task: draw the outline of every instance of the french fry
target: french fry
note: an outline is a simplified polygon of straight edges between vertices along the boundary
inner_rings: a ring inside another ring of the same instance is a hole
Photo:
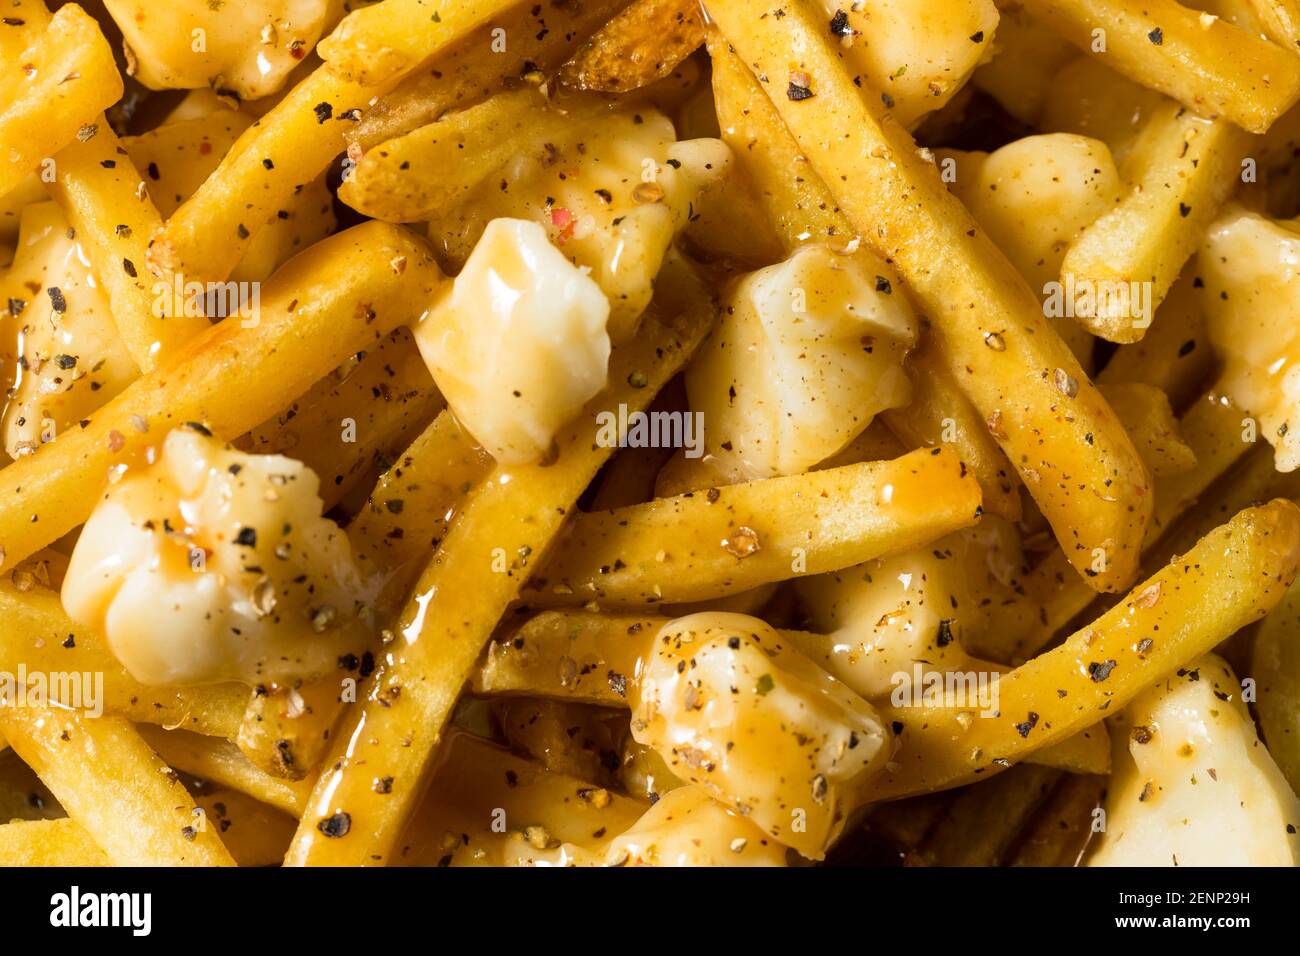
[[[369,222],[326,240],[285,266],[264,292],[259,322],[246,329],[237,322],[223,322],[184,346],[170,365],[139,380],[100,410],[84,428],[64,432],[40,451],[0,470],[0,546],[5,552],[0,567],[8,567],[82,523],[94,505],[110,467],[157,438],[156,430],[190,421],[206,422],[216,433],[236,438],[357,351],[379,342],[398,326],[418,318],[442,276],[422,240],[392,226]],[[155,434],[140,431],[141,419]]]
[[[741,592],[772,582],[844,568],[887,554],[919,546],[976,521],[981,498],[978,485],[949,449],[920,449],[892,462],[869,462],[795,476],[759,480],[655,501],[610,512],[578,515],[557,544],[557,553],[534,574],[524,598],[536,607],[572,605],[594,600],[610,606],[699,601]]]
[[[579,47],[578,51],[564,65],[560,73],[561,82],[577,89],[611,92],[626,92],[646,86],[669,75],[678,64],[703,44],[705,29],[700,4],[694,0],[636,0]]]
[[[1293,0],[1243,0],[1243,5],[1257,17],[1266,35],[1277,44],[1294,52],[1300,45],[1300,4]]]
[[[66,817],[52,820],[21,820],[0,824],[0,867],[105,867],[110,865],[110,860],[80,824]]]
[[[1046,652],[1001,678],[999,685],[999,716],[989,719],[962,715],[961,709],[929,706],[882,708],[884,720],[901,722],[900,746],[890,765],[870,785],[872,799],[885,799],[960,785],[1020,761],[1036,749],[1084,734],[1164,675],[1209,650],[1238,629],[1261,618],[1281,600],[1300,563],[1300,508],[1281,498],[1259,508],[1247,509],[1202,539],[1195,548],[1134,589],[1126,599],[1052,651]]]
[[[1300,788],[1300,587],[1292,586],[1283,600],[1261,624],[1254,638],[1249,675],[1259,684],[1255,707],[1269,752],[1294,790]]]
[[[1173,0],[1143,0],[1141,4],[1125,0],[1026,0],[1025,7],[1037,18],[1085,53],[1103,57],[1115,70],[1145,86],[1161,91],[1195,112],[1213,118],[1221,115],[1249,132],[1262,133],[1300,98],[1300,62],[1293,51],[1285,50],[1224,21],[1185,7]]]
[[[48,683],[54,675],[86,676],[89,681],[102,674],[102,699],[98,703],[106,713],[123,715],[137,721],[184,728],[206,736],[227,737],[236,733],[248,694],[246,686],[232,683],[190,688],[155,687],[138,683],[116,660],[102,635],[73,623],[63,610],[57,592],[24,583],[22,590],[13,583],[14,575],[0,574],[0,670],[16,675],[21,665],[31,675],[42,674]],[[96,702],[87,699],[83,690],[83,700],[59,698],[61,705],[94,709]]]
[[[140,370],[151,371],[162,358],[170,357],[180,345],[209,327],[203,316],[187,316],[182,308],[169,315],[156,308],[154,283],[146,266],[148,243],[162,223],[143,180],[106,118],[101,115],[55,156],[56,177],[50,187],[51,195],[59,202],[79,238],[90,253],[97,277],[107,292],[116,328]]]
[[[574,778],[545,770],[540,764],[517,756],[492,743],[462,731],[448,733],[428,796],[402,837],[393,862],[398,865],[503,865],[540,854],[534,844],[545,842],[544,846],[567,844],[596,854],[620,833],[630,828],[647,807],[644,803]],[[503,817],[507,832],[503,833],[492,824]]]
[[[1094,822],[1093,812],[1101,805],[1107,778],[1095,775],[1072,774],[1065,777],[1053,791],[1035,818],[1021,833],[1011,855],[1003,860],[1005,866],[1066,867],[1077,865],[1087,846]]]
[[[1096,378],[1103,391],[1106,386],[1138,383],[1153,386],[1166,393],[1174,410],[1180,414],[1202,389],[1213,362],[1213,355],[1205,329],[1205,315],[1200,303],[1200,293],[1195,287],[1194,269],[1189,267],[1171,289],[1155,316],[1151,329],[1138,342],[1118,347]]]
[[[231,789],[209,788],[205,786],[196,794],[195,802],[204,813],[204,826],[217,832],[236,864],[241,867],[279,866],[297,825],[292,816],[236,790]]]
[[[1124,173],[1131,190],[1120,204],[1093,222],[1071,246],[1062,265],[1061,280],[1066,289],[1090,290],[1096,298],[1095,307],[1076,311],[1076,319],[1097,336],[1115,342],[1132,342],[1141,339],[1152,322],[1154,310],[1164,299],[1222,205],[1237,185],[1250,137],[1226,120],[1207,121],[1175,102],[1167,102],[1152,115],[1124,161]],[[1150,312],[1136,307],[1130,290],[1140,290],[1138,298]],[[1101,294],[1104,290],[1123,291],[1122,295]]]
[[[407,329],[401,327],[358,361],[351,361],[320,380],[307,392],[234,443],[242,449],[255,454],[286,454],[307,464],[321,478],[321,495],[327,511],[367,475],[376,458],[391,462],[444,404]]]
[[[895,265],[931,320],[931,333],[960,387],[986,421],[1066,550],[1073,566],[1101,591],[1125,587],[1136,570],[1140,542],[1151,511],[1150,477],[1120,424],[1066,346],[1047,322],[1036,296],[946,188],[936,168],[919,153],[904,131],[878,119],[826,38],[827,32],[803,1],[783,6],[784,16],[733,0],[716,0],[708,6],[711,16],[747,63],[768,80],[767,94],[863,239]],[[1107,556],[1107,571],[1092,571],[1098,552]],[[791,64],[789,50],[800,50],[800,60]]]
[[[39,165],[76,139],[80,131],[122,95],[123,85],[111,51],[96,22],[74,3],[60,8],[46,28],[19,57],[5,58],[0,70],[0,139],[7,145],[0,166],[0,196],[10,192]]]
[[[0,754],[0,821],[57,819],[65,815],[57,800],[29,767],[7,746]]]
[[[1020,483],[1005,455],[956,383],[932,342],[923,342],[904,360],[913,388],[911,401],[905,408],[884,410],[882,420],[897,436],[911,447],[950,447],[975,475],[981,489],[984,511],[1012,521],[1020,520],[1021,512]]]
[[[921,843],[918,852],[927,865],[958,867],[995,866],[999,864],[1022,827],[1061,779],[1062,772],[1046,768],[1021,765],[991,779],[962,789]]]
[[[1140,383],[1099,385],[1104,396],[1124,425],[1151,472],[1157,479],[1189,471],[1196,466],[1195,454],[1182,438],[1168,398],[1158,387]]]
[[[337,735],[330,762],[317,785],[285,863],[296,865],[332,863],[378,864],[390,861],[404,824],[415,807],[452,708],[503,611],[518,596],[533,562],[545,552],[579,496],[611,451],[592,441],[593,420],[599,410],[623,404],[641,410],[683,365],[707,333],[716,307],[702,287],[678,261],[668,262],[663,293],[651,306],[636,340],[611,354],[607,386],[557,438],[558,457],[552,464],[494,468],[469,493],[460,512],[420,578],[395,630],[402,644],[387,651],[347,727]],[[375,780],[386,780],[382,793],[376,793]]]
[[[291,91],[274,109],[242,134],[209,178],[167,221],[149,248],[149,265],[154,274],[166,280],[179,273],[187,281],[222,281],[229,277],[250,246],[255,235],[289,201],[297,188],[314,180],[345,147],[344,131],[357,120],[371,99],[384,91],[348,82],[320,68]]]
[[[505,50],[499,53],[486,26],[470,32],[424,68],[408,76],[367,111],[355,128],[345,132],[349,142],[368,148],[438,120],[448,110],[474,104],[518,82],[521,77],[530,83],[559,68],[584,40],[627,5],[627,0],[588,0],[584,3],[540,6],[519,3],[493,18],[494,29],[499,29],[509,38]]]
[[[310,783],[292,783],[260,771],[234,744],[220,738],[206,737],[181,730],[169,730],[147,725],[137,725],[137,730],[143,738],[168,765],[175,769],[213,783],[230,788],[295,817],[301,813],[310,790]]]
[[[995,98],[1000,105],[1021,122],[1035,125],[1050,96],[1051,80],[1076,53],[1070,45],[1033,20],[1019,2],[1004,2],[999,4],[999,22],[993,38],[993,57],[978,67],[971,78],[971,85]]]
[[[350,82],[374,87],[395,82],[444,50],[461,36],[507,11],[516,4],[514,0],[405,0],[381,0],[380,3],[354,10],[341,21],[332,33],[318,44],[317,50],[330,72]]]
[[[11,745],[57,797],[72,819],[81,825],[115,866],[231,866],[235,863],[212,827],[202,825],[194,803],[175,774],[167,775],[166,767],[124,717],[112,716],[86,719],[73,712],[44,708],[6,708],[0,714],[0,726]]]
[[[362,214],[392,222],[417,222],[439,218],[466,197],[473,188],[496,174],[516,156],[538,150],[558,137],[573,137],[587,132],[612,105],[607,99],[589,93],[554,101],[535,89],[529,87],[500,94],[368,150],[340,188],[340,198]],[[476,157],[472,164],[461,161],[467,154]]]

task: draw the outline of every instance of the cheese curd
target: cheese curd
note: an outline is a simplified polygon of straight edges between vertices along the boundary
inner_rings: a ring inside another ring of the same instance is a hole
[[[993,0],[950,0],[937,4],[932,0],[874,0],[870,3],[845,3],[841,0],[821,0],[832,35],[836,36],[848,69],[858,75],[860,87],[882,91],[884,104],[899,123],[913,129],[926,114],[943,106],[956,94],[989,51],[1000,16]],[[794,75],[790,79],[791,86],[805,85]]]
[[[1277,222],[1231,205],[1210,228],[1200,251],[1199,265],[1209,337],[1225,367],[1218,386],[1243,411],[1258,418],[1259,434],[1274,446],[1276,469],[1289,473],[1300,466],[1300,221]]]
[[[1087,864],[1094,866],[1294,866],[1300,863],[1300,803],[1257,735],[1235,674],[1221,658],[1211,654],[1192,662],[1132,701],[1112,730],[1114,757],[1105,806],[1105,828]]]
[[[1120,202],[1125,190],[1107,144],[1088,137],[1064,133],[1023,137],[991,153],[940,150],[935,153],[942,173],[953,191],[1045,303],[1045,313],[1086,369],[1092,366],[1093,337],[1065,308],[1060,280],[1062,264],[1070,245],[1089,225]]]
[[[63,605],[74,621],[103,631],[115,656],[135,678],[146,684],[200,684],[235,679],[251,684],[278,684],[316,677],[338,667],[339,656],[364,650],[371,627],[367,605],[374,595],[358,573],[346,534],[322,515],[317,476],[300,463],[280,456],[246,455],[220,443],[198,425],[171,431],[140,466],[121,469],[81,531],[62,588]]]
[[[0,358],[4,362],[0,372],[7,390],[3,416],[4,451],[15,458],[34,453],[43,444],[77,423],[125,388],[136,375],[136,367],[118,336],[106,295],[91,270],[88,254],[74,235],[64,215],[53,202],[40,202],[24,207],[15,259],[0,286]]]
[[[417,345],[435,381],[456,416],[479,443],[501,464],[519,464],[539,461],[549,453],[556,432],[605,386],[611,345],[606,329],[610,306],[599,286],[548,242],[545,231],[535,222],[500,218],[488,224],[460,274],[413,330]]]
[[[662,797],[628,830],[613,841],[605,857],[605,864],[666,867],[786,866],[786,848],[771,838],[743,815],[718,803],[700,788],[687,786],[671,791]]]
[[[431,226],[431,235],[452,262],[465,261],[489,222],[499,217],[515,217],[539,223],[556,246],[574,265],[585,268],[607,296],[610,308],[609,333],[615,345],[631,338],[653,294],[653,283],[673,238],[692,218],[706,189],[721,179],[730,165],[729,147],[716,138],[677,142],[671,121],[653,109],[609,113],[572,143],[556,137],[520,155],[498,176],[491,177],[451,214]]]
[[[105,5],[122,32],[127,52],[128,72],[150,89],[191,89],[208,87],[249,100],[271,95],[283,85],[289,73],[306,57],[326,28],[338,20],[342,5],[335,0],[274,0],[252,3],[205,0],[174,0],[164,5],[138,0],[105,0]]]
[[[864,250],[841,254],[825,244],[804,247],[783,262],[749,274],[729,290],[720,323],[687,371],[686,382],[691,409],[704,414],[706,450],[718,459],[733,459],[747,477],[799,474],[841,450],[870,424],[877,412],[907,404],[912,390],[901,363],[918,336],[917,319],[896,279],[880,259]]]
[[[820,859],[843,827],[847,814],[856,806],[858,789],[886,760],[890,734],[871,705],[792,648],[765,622],[742,614],[703,612],[671,621],[660,630],[648,655],[638,662],[635,687],[630,693],[633,737],[657,750],[675,775],[698,785],[769,834],[809,858]]]
[[[984,619],[980,597],[1008,592],[986,563],[998,553],[969,533],[958,533],[920,549],[872,561],[837,572],[809,577],[798,582],[798,593],[810,613],[812,626],[826,636],[824,652],[815,661],[861,696],[871,701],[888,700],[896,689],[913,686],[916,673],[965,671],[971,669],[984,673],[986,688],[997,680],[988,663],[977,661],[967,653],[964,642],[967,629],[978,630]],[[1014,537],[1013,527],[1003,522],[1003,531]]]

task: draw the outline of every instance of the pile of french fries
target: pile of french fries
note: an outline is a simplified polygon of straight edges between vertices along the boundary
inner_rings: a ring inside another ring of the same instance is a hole
[[[1038,865],[1300,864],[1300,371],[1300,224],[1300,4],[1294,0],[600,0],[547,6],[503,0],[211,4],[0,0],[0,441],[0,865]]]

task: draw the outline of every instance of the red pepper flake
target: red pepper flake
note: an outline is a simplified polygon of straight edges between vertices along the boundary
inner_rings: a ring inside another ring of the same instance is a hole
[[[553,226],[561,231],[557,239],[557,244],[562,245],[573,236],[576,226],[576,218],[571,211],[563,207],[558,207],[551,210],[551,221]]]

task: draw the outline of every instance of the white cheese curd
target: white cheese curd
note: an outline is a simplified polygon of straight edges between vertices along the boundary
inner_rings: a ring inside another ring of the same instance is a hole
[[[819,243],[802,248],[785,261],[745,276],[727,294],[721,321],[688,370],[686,381],[691,408],[704,414],[706,451],[721,459],[734,459],[749,477],[798,474],[845,448],[882,410],[904,406],[912,394],[902,361],[918,337],[918,321],[891,269],[865,249],[843,254]]]
[[[1112,728],[1114,759],[1104,810],[1105,828],[1087,862],[1093,866],[1294,866],[1300,863],[1300,803],[1255,731],[1238,678],[1221,658],[1207,654],[1143,693],[1130,704]]]
[[[91,269],[85,248],[71,233],[67,219],[52,201],[27,205],[21,215],[20,235],[14,261],[0,282],[0,380],[8,393],[3,416],[4,451],[15,459],[32,453],[111,399],[134,379],[137,368],[119,338],[106,296]]]
[[[744,816],[714,800],[702,789],[687,785],[665,794],[628,830],[613,841],[604,857],[607,865],[671,867],[786,866],[786,849]]]
[[[515,217],[539,223],[557,248],[575,265],[587,269],[610,303],[609,333],[616,345],[631,338],[653,293],[653,283],[674,236],[689,223],[706,190],[722,178],[731,162],[729,147],[717,139],[677,141],[671,121],[652,109],[612,112],[569,141],[558,138],[517,157],[501,175],[491,177],[452,213],[432,225],[431,235],[452,262],[464,261],[488,223],[499,217]]]
[[[454,413],[471,434],[499,463],[512,464],[535,462],[547,456],[557,431],[605,386],[611,345],[606,329],[610,306],[599,286],[548,242],[545,231],[538,223],[514,219],[496,219],[487,226],[460,274],[414,329],[415,340],[434,379]]]
[[[141,465],[126,468],[108,487],[77,540],[62,588],[63,605],[74,621],[103,631],[115,656],[137,680],[149,684],[198,684],[230,680],[270,685],[319,676],[338,667],[339,656],[364,650],[371,624],[367,605],[372,596],[357,570],[346,533],[322,515],[317,476],[299,462],[280,456],[242,454],[191,425],[168,433],[159,448],[149,448]]]
[[[658,751],[674,775],[698,785],[780,842],[815,860],[821,858],[856,805],[859,788],[887,759],[890,734],[870,704],[789,646],[773,628],[757,618],[725,612],[702,612],[671,621],[660,630],[649,653],[638,662],[634,691],[630,695],[633,737]]]
[[[1209,229],[1199,255],[1199,271],[1204,283],[1203,298],[1210,340],[1225,365],[1218,385],[1244,413],[1258,418],[1258,433],[1274,446],[1276,469],[1289,473],[1300,466],[1300,225],[1297,221],[1277,222],[1231,205]]]
[[[192,89],[205,87],[233,92],[246,101],[267,96],[279,90],[292,70],[304,60],[326,28],[336,22],[342,11],[338,0],[272,0],[256,3],[203,0],[172,0],[164,5],[144,0],[105,0],[105,5],[122,32],[127,51],[128,71],[150,89]]]

